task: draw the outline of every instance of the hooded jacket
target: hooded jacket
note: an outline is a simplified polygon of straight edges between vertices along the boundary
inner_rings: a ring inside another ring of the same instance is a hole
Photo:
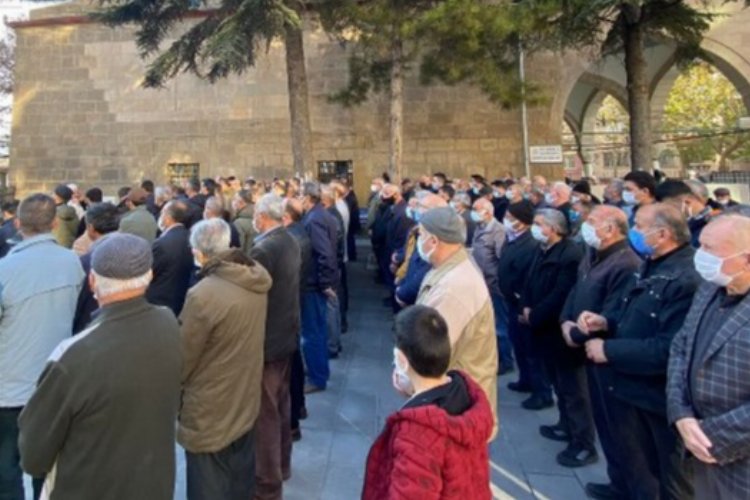
[[[452,416],[436,405],[428,405],[400,410],[387,419],[385,428],[372,446],[367,462],[362,500],[430,499],[450,499],[483,500],[491,498],[490,486],[488,447],[487,442],[493,430],[493,419],[490,407],[482,389],[467,375],[460,373],[466,385],[472,404],[466,411],[459,415]]]
[[[177,440],[187,450],[194,453],[207,453],[219,451],[249,431],[254,425],[259,412],[267,307],[267,295],[272,283],[269,273],[259,264],[245,256],[240,249],[232,249],[208,262],[201,272],[203,279],[190,289],[181,316],[181,347],[183,358],[182,387],[182,406],[179,417]]]
[[[254,243],[254,240],[257,234],[253,224],[254,214],[254,205],[248,204],[237,213],[235,218],[232,223],[239,234],[240,247],[245,254],[249,255]]]
[[[57,226],[53,229],[53,234],[58,243],[62,246],[69,249],[71,248],[76,238],[76,234],[79,222],[75,209],[67,204],[61,204],[56,207],[56,217],[58,222]]]

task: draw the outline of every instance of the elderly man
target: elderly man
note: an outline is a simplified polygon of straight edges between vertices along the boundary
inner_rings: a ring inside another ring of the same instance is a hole
[[[302,348],[306,363],[308,382],[305,387],[305,393],[311,393],[325,390],[330,375],[328,359],[327,334],[327,302],[329,298],[335,297],[339,279],[337,256],[337,220],[321,205],[321,188],[319,183],[309,182],[303,185],[303,207],[306,211],[303,223],[311,243],[312,253],[311,264],[307,275],[302,277],[305,282],[302,304]]]
[[[300,310],[304,309],[305,291],[307,285],[306,281],[312,262],[312,249],[310,239],[302,222],[304,210],[300,201],[295,198],[284,199],[284,208],[283,223],[288,232],[297,242],[299,246],[301,257],[299,275]],[[304,367],[299,339],[292,357],[290,382],[291,416],[291,434],[293,442],[301,439],[300,420],[307,416],[304,391],[305,380]],[[305,329],[304,321],[309,319],[301,315],[301,330]],[[282,468],[289,471],[289,464],[283,463]],[[314,327],[308,326],[308,330]]]
[[[148,193],[140,187],[136,187],[131,189],[125,197],[124,201],[128,211],[120,221],[119,232],[126,233],[135,235],[145,239],[151,244],[156,239],[158,228],[156,220],[148,211],[146,204]]]
[[[700,236],[703,229],[709,222],[713,216],[721,212],[712,209],[709,205],[708,190],[704,184],[697,180],[680,181],[676,180],[666,180],[656,187],[656,197],[658,201],[672,204],[681,210],[687,221],[691,234],[691,245],[697,249],[700,245]]]
[[[238,234],[239,240],[239,247],[244,253],[249,255],[251,249],[257,232],[253,224],[254,218],[254,208],[253,195],[251,191],[243,189],[234,194],[231,203],[234,214],[234,218],[232,224]]]
[[[210,196],[206,201],[205,207],[203,213],[203,220],[218,219],[227,220],[226,214],[222,200],[222,199],[217,196]],[[230,248],[241,248],[241,241],[239,231],[234,225],[230,225]]]
[[[417,225],[413,229],[403,253],[404,262],[398,270],[395,294],[396,303],[401,307],[415,304],[424,278],[431,268],[430,264],[420,256],[416,246],[419,235],[419,226]],[[447,203],[439,196],[426,190],[423,195],[418,195],[412,199],[414,206],[409,214],[413,221],[418,224],[424,213],[434,208],[447,207]]]
[[[201,268],[201,280],[189,291],[181,317],[181,348],[184,361],[182,373],[183,392],[177,439],[185,449],[187,465],[187,500],[204,500],[226,498],[252,498],[255,490],[255,427],[261,404],[261,391],[268,296],[273,281],[266,270],[238,249],[230,250],[230,225],[221,219],[201,221],[191,229],[190,243],[196,262]]]
[[[428,210],[420,219],[420,235],[416,245],[419,255],[433,267],[422,283],[417,303],[437,309],[447,322],[452,351],[450,368],[464,370],[480,385],[487,396],[495,419],[493,439],[497,431],[497,378],[498,356],[495,335],[495,324],[491,300],[484,278],[473,263],[464,247],[466,229],[461,217],[448,207]]]
[[[555,182],[545,195],[545,202],[548,207],[553,208],[563,213],[566,219],[569,228],[572,228],[575,221],[571,218],[572,206],[571,200],[572,196],[572,188],[563,182]]]
[[[476,230],[477,223],[472,219],[471,214],[472,201],[469,195],[464,193],[459,193],[454,195],[450,203],[451,206],[461,218],[462,218],[467,229],[467,238],[465,242],[466,247],[470,248],[474,240],[474,234]]]
[[[0,262],[0,321],[0,385],[0,491],[5,499],[23,500],[22,472],[19,466],[17,417],[31,395],[48,356],[59,343],[70,335],[78,295],[84,274],[78,257],[73,252],[58,246],[52,231],[57,222],[55,201],[45,194],[34,194],[23,200],[18,209],[16,221],[22,240]],[[41,485],[38,481],[34,488],[38,492]]]
[[[147,304],[144,294],[151,277],[151,248],[147,241],[132,235],[114,233],[101,239],[94,247],[89,282],[100,305],[99,315],[87,330],[61,343],[51,355],[38,386],[19,419],[20,433],[19,444],[24,471],[36,477],[47,475],[46,497],[91,500],[114,498],[143,498],[166,500],[173,499],[175,471],[175,421],[180,403],[180,375],[181,363],[178,322],[167,309]]]
[[[725,500],[745,498],[750,490],[750,372],[747,368],[747,361],[750,357],[750,322],[750,219],[735,214],[719,217],[707,225],[700,238],[701,247],[695,257],[695,267],[705,282],[700,287],[682,328],[673,341],[670,355],[667,390],[669,422],[675,425],[688,451],[693,457],[695,498]]]
[[[335,219],[337,228],[336,239],[336,253],[339,278],[335,293],[327,298],[327,307],[326,311],[328,336],[327,344],[329,358],[333,359],[337,358],[342,349],[340,340],[342,331],[342,318],[346,316],[342,314],[343,300],[346,290],[346,259],[345,255],[346,249],[346,224],[341,214],[335,206],[335,190],[327,185],[321,185],[321,203],[328,213]]]
[[[502,375],[512,372],[514,364],[511,344],[508,334],[508,325],[507,310],[502,298],[499,285],[499,264],[501,253],[505,239],[505,227],[494,218],[494,207],[491,201],[484,198],[479,198],[474,203],[471,216],[477,225],[471,250],[471,254],[482,273],[491,296],[495,318],[495,326],[499,359],[498,374]]]
[[[559,319],[568,293],[576,281],[576,272],[582,256],[582,249],[568,235],[568,225],[563,212],[549,208],[536,211],[531,231],[532,235],[539,243],[519,304],[521,312],[519,322],[526,327],[525,336],[532,365],[537,364],[533,370],[543,375],[535,379],[536,387],[532,387],[532,395],[522,403],[522,407],[529,410],[538,410],[553,405],[547,382],[543,377],[545,371],[558,397],[559,423],[540,427],[539,431],[545,437],[554,439],[560,435],[571,436],[573,424],[566,401],[571,399],[571,383],[567,373],[574,362],[561,336]],[[595,449],[584,448],[585,442],[580,444],[579,457],[584,464],[597,460]]]
[[[578,270],[578,280],[569,295],[560,318],[562,331],[567,344],[573,348],[581,347],[590,338],[578,331],[576,322],[580,314],[586,310],[598,313],[615,307],[620,301],[625,288],[642,262],[631,248],[627,240],[628,227],[626,213],[613,206],[602,205],[595,208],[584,222],[581,231],[584,241],[591,250],[582,260]],[[574,363],[565,373],[571,388],[568,399],[564,403],[568,408],[572,432],[568,452],[557,459],[565,465],[574,466],[580,463],[575,453],[575,445],[591,450],[594,445],[594,423],[607,461],[610,484],[586,484],[587,492],[594,498],[625,498],[627,494],[627,482],[622,473],[624,467],[617,440],[613,436],[610,429],[615,424],[608,418],[607,391],[609,368],[601,365],[589,365],[584,372],[585,353],[579,349],[572,359]]]
[[[538,243],[533,237],[530,231],[534,216],[534,209],[529,201],[523,200],[518,203],[510,203],[503,222],[507,239],[498,263],[498,283],[508,315],[508,334],[514,350],[519,376],[517,381],[508,383],[508,388],[516,392],[527,393],[532,391],[532,387],[538,387],[543,383],[537,379],[543,377],[543,372],[530,365],[530,354],[525,336],[530,334],[527,327],[519,323],[518,319],[521,311],[519,301],[528,278],[528,274],[536,254]]]
[[[665,389],[670,344],[682,325],[700,280],[693,266],[694,251],[690,245],[690,233],[684,218],[678,209],[668,204],[652,204],[641,207],[636,214],[636,224],[629,234],[630,245],[646,260],[639,273],[630,280],[619,306],[597,313],[585,310],[578,318],[577,326],[582,333],[605,338],[593,338],[586,343],[587,356],[595,363],[609,366],[612,376],[607,388],[614,397],[611,414],[614,420],[613,430],[621,447],[626,468],[624,472],[634,498],[682,499],[692,497],[689,464],[684,463],[675,431],[667,423]]]
[[[623,200],[624,183],[622,179],[612,179],[609,184],[605,187],[604,194],[604,203],[608,205],[616,207],[625,210],[626,206],[627,206]]]
[[[296,239],[286,231],[282,223],[284,211],[282,198],[268,193],[256,204],[254,225],[260,233],[256,239],[250,255],[268,271],[273,281],[268,297],[268,306],[264,350],[264,358],[260,414],[256,427],[258,435],[256,453],[256,499],[282,499],[282,481],[291,473],[282,466],[290,463],[292,445],[290,417],[290,385],[292,356],[299,346],[300,318],[300,291],[301,251]]]
[[[394,254],[406,244],[409,232],[414,223],[411,219],[406,216],[407,201],[403,197],[400,189],[393,185],[389,185],[384,188],[383,199],[383,203],[391,204],[391,215],[386,224],[385,255],[386,259],[383,265],[385,274],[385,281],[390,290],[393,291],[395,287],[394,282],[394,274],[391,269],[391,265]]]
[[[187,202],[180,200],[167,202],[160,215],[158,223],[162,235],[152,244],[153,254],[153,279],[146,293],[147,300],[153,304],[166,306],[170,308],[177,317],[181,313],[194,270],[194,260],[189,245],[189,231],[186,226],[190,218],[190,209]]]

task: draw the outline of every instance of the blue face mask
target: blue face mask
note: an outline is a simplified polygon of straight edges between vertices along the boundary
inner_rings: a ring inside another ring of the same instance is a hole
[[[421,220],[422,216],[422,212],[421,212],[417,210],[413,210],[411,213],[411,218],[417,223],[419,223]]]
[[[628,234],[629,241],[635,251],[640,255],[647,258],[652,256],[654,252],[654,247],[650,245],[646,242],[646,234],[643,233],[634,228],[631,228]]]
[[[414,220],[414,212],[412,208],[413,207],[407,207],[405,211],[405,214],[407,218]]]
[[[482,215],[478,212],[474,210],[472,210],[471,215],[470,213],[471,219],[475,222],[480,223],[484,221]]]
[[[570,222],[572,223],[576,223],[581,219],[581,215],[578,211],[572,210],[574,211],[570,211],[569,218],[570,216]]]

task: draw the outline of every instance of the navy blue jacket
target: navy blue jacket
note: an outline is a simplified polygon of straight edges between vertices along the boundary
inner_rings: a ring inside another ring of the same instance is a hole
[[[399,284],[395,292],[397,298],[406,305],[411,305],[415,304],[417,299],[420,288],[425,276],[431,270],[431,265],[423,260],[415,249],[411,256],[407,272],[403,279]]]
[[[410,231],[415,222],[406,216],[407,203],[403,200],[392,207],[392,215],[387,224],[386,243],[386,248],[388,252],[389,259],[392,254],[405,246]]]
[[[329,214],[321,204],[317,204],[306,213],[303,223],[310,239],[312,250],[312,259],[307,278],[307,288],[321,292],[329,288],[336,289],[340,280],[337,257],[337,242],[338,230],[336,218]]]
[[[81,264],[85,275],[83,279],[82,287],[78,299],[74,316],[72,332],[75,334],[79,333],[85,329],[92,319],[92,314],[99,308],[98,303],[92,292],[88,282],[88,278],[91,268],[91,261],[92,251],[80,257]]]
[[[181,224],[170,229],[153,242],[153,279],[146,293],[147,300],[152,304],[166,306],[174,312],[175,316],[179,316],[185,301],[186,294],[190,286],[194,268],[194,261],[189,242],[189,230]]]

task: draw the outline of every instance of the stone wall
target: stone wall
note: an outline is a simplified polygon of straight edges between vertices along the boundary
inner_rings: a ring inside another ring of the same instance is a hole
[[[81,13],[86,7],[70,4],[36,11],[30,25],[17,26],[16,102],[13,119],[11,159],[11,177],[21,193],[38,190],[50,191],[59,182],[76,182],[85,187],[99,185],[112,195],[117,187],[148,178],[165,183],[168,162],[200,163],[200,176],[232,175],[265,178],[293,175],[283,47],[275,43],[254,69],[212,85],[189,75],[180,75],[161,90],[142,89],[139,84],[145,69],[128,29],[111,29],[70,16]],[[404,146],[405,174],[411,177],[436,170],[463,177],[477,172],[492,178],[508,170],[520,175],[523,169],[520,111],[503,111],[486,100],[477,90],[465,87],[422,87],[412,77],[406,87]],[[319,31],[309,29],[305,37],[315,160],[353,160],[357,192],[364,197],[372,177],[385,169],[388,157],[388,108],[385,96],[376,96],[364,105],[349,109],[328,102],[328,96],[345,84],[347,77],[346,50]],[[561,89],[549,87],[550,105],[530,111],[531,144],[559,144],[564,100],[557,96]],[[553,56],[531,62],[530,77],[542,82],[560,82],[563,63]],[[539,168],[534,171],[560,176],[561,168]],[[58,20],[39,25],[42,18]]]

